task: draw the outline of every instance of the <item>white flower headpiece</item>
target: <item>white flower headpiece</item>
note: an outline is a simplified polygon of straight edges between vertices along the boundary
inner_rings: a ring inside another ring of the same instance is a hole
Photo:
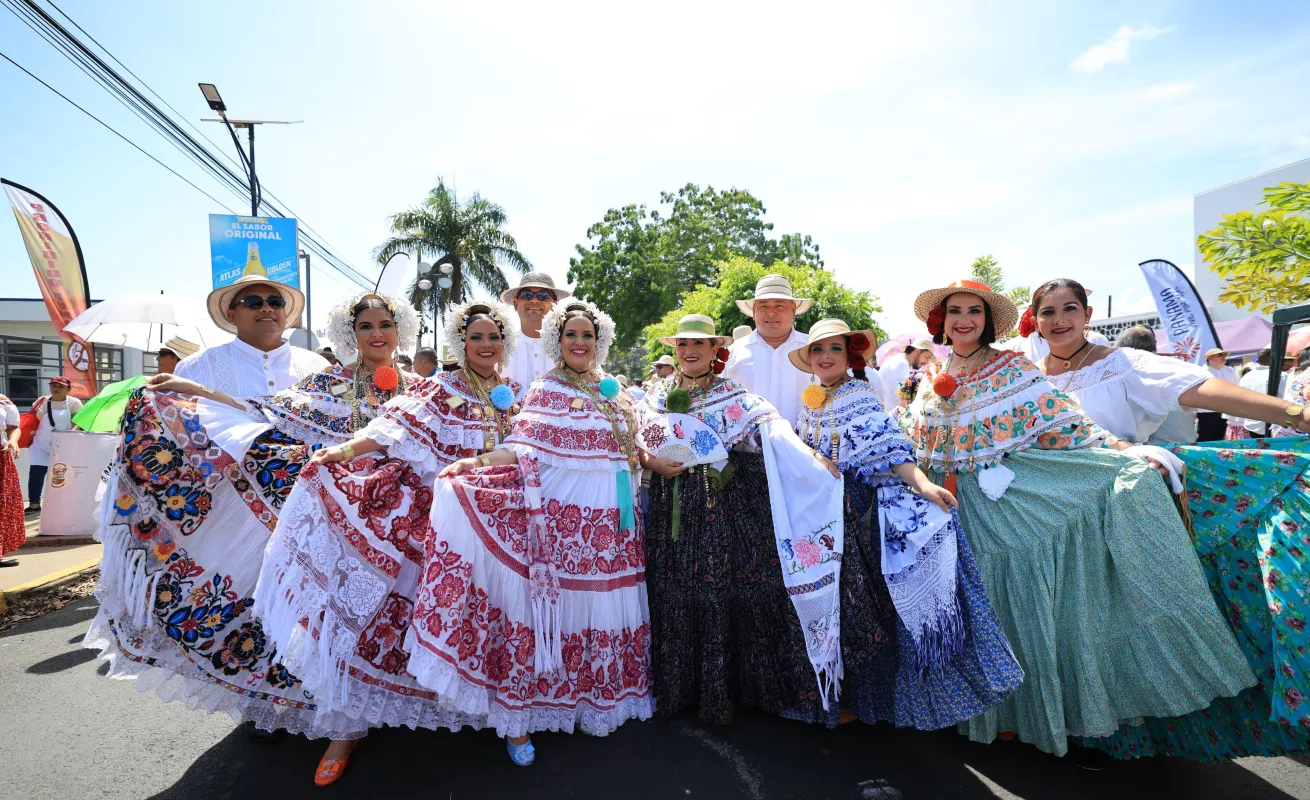
[[[560,340],[567,312],[574,310],[585,310],[597,323],[597,341],[593,366],[603,366],[607,359],[615,334],[615,324],[611,317],[589,302],[578,300],[569,300],[556,304],[542,321],[541,336],[543,350],[556,366],[561,366],[563,362],[562,349]]]
[[[377,298],[383,302],[391,313],[396,326],[398,346],[402,348],[417,338],[419,327],[419,321],[417,313],[409,304],[400,300],[368,292],[363,292],[346,299],[332,308],[328,315],[328,321],[326,329],[327,336],[334,346],[337,357],[344,363],[348,363],[358,351],[353,308],[368,297]]]
[[[478,300],[465,303],[451,310],[447,314],[443,332],[447,343],[460,367],[464,367],[466,362],[465,336],[471,317],[474,313],[487,313],[495,319],[502,335],[502,350],[501,365],[507,364],[517,347],[520,334],[517,315],[511,307],[494,300]]]

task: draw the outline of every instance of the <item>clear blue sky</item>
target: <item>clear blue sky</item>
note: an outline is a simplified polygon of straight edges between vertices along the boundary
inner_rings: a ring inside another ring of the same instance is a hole
[[[60,6],[193,122],[209,114],[195,83],[215,82],[234,116],[306,120],[304,125],[260,130],[257,164],[265,185],[325,236],[340,256],[372,275],[371,250],[387,237],[387,215],[419,201],[438,177],[504,205],[524,254],[562,281],[573,249],[608,208],[646,201],[688,182],[746,188],[763,200],[778,231],[810,233],[839,279],[883,298],[882,323],[894,332],[911,322],[910,302],[919,289],[961,276],[975,255],[993,253],[1013,286],[1068,275],[1115,299],[1116,313],[1147,308],[1135,264],[1149,257],[1192,263],[1191,197],[1197,193],[1310,155],[1310,6],[1296,1],[1242,5],[1222,2],[660,3],[230,2],[220,5],[64,0]],[[162,289],[201,298],[210,288],[206,214],[222,210],[4,62],[0,62],[0,175],[41,191],[64,211],[82,239],[93,296]],[[235,209],[242,207],[12,16],[0,9],[0,49],[84,105]],[[37,287],[14,224],[0,220],[0,296],[36,296]],[[317,317],[348,290],[343,278],[315,269]],[[221,127],[201,127],[231,155]]]

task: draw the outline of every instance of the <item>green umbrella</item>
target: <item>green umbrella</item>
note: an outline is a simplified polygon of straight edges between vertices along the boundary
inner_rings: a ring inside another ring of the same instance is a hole
[[[97,395],[86,402],[81,410],[73,417],[72,422],[84,431],[118,433],[125,407],[132,392],[145,385],[147,378],[143,376],[137,376],[129,379],[109,384],[102,389]]]

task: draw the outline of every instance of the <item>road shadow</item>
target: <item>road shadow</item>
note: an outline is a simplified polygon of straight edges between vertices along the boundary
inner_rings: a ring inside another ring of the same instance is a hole
[[[606,738],[559,734],[535,734],[538,762],[527,770],[510,764],[502,742],[490,731],[438,732],[383,728],[361,742],[340,782],[326,789],[315,789],[311,776],[327,742],[296,737],[269,744],[249,742],[238,728],[202,755],[172,787],[154,796],[163,800],[286,798],[312,792],[321,797],[418,796],[434,799],[523,797],[624,798],[711,797],[719,800],[789,798],[858,798],[862,800],[898,800],[902,798],[995,798],[994,789],[1004,789],[1028,800],[1095,798],[1226,797],[1290,800],[1289,796],[1233,763],[1200,765],[1172,759],[1113,762],[1100,774],[1081,770],[1069,759],[1057,759],[1020,744],[977,745],[951,731],[923,732],[854,724],[831,731],[756,713],[739,713],[731,726],[710,729],[688,719],[666,718],[626,725]]]
[[[48,675],[74,668],[98,658],[98,654],[94,650],[80,648],[75,650],[68,651],[36,663],[28,667],[25,671],[30,674],[39,675]]]
[[[76,600],[58,611],[63,613],[48,612],[37,617],[17,623],[9,629],[0,631],[0,639],[31,633],[80,624],[88,626],[97,613],[98,603],[94,597],[87,597]]]

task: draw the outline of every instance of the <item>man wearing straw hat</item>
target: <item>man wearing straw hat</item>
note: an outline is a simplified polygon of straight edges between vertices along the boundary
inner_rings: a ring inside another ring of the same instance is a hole
[[[749,392],[760,396],[772,403],[788,423],[794,423],[799,415],[801,391],[812,381],[812,376],[797,369],[789,359],[791,352],[805,346],[807,336],[794,329],[795,318],[809,309],[812,299],[794,297],[789,279],[781,275],[766,275],[758,281],[753,299],[736,301],[739,308],[755,321],[755,331],[730,345],[730,356],[724,371],[724,377],[737,381]]]
[[[502,301],[513,306],[518,314],[521,336],[502,377],[518,381],[526,392],[530,384],[554,367],[550,358],[545,354],[540,334],[542,321],[555,303],[571,294],[568,290],[556,288],[552,276],[542,272],[529,272],[522,277],[518,286],[507,290],[500,295]]]
[[[1202,411],[1197,413],[1198,441],[1203,442],[1224,440],[1228,425],[1228,421],[1222,413]],[[1204,360],[1213,376],[1238,386],[1239,381],[1233,367],[1226,365],[1230,353],[1220,348],[1212,348],[1204,354]]]
[[[212,347],[182,360],[173,372],[178,377],[191,380],[235,398],[268,395],[293,386],[303,378],[327,368],[329,363],[318,354],[291,345],[284,335],[290,321],[298,324],[304,305],[304,298],[300,291],[290,286],[270,280],[266,275],[248,273],[229,285],[216,289],[208,295],[207,304],[212,321],[222,329],[236,334],[236,339],[226,344]]]
[[[173,374],[180,361],[195,354],[200,348],[195,344],[176,335],[171,337],[161,345],[156,354],[157,374]]]

